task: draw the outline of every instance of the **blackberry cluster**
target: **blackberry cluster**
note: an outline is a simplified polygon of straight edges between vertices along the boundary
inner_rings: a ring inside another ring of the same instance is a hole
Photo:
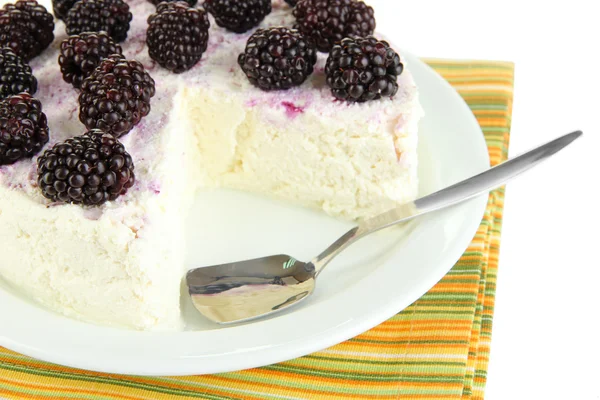
[[[296,19],[295,28],[314,39],[319,51],[328,52],[335,44],[340,42],[343,38],[352,36],[365,37],[373,34],[376,24],[373,8],[358,0],[299,0],[293,12]]]
[[[147,42],[150,57],[163,67],[176,73],[180,73],[190,69],[200,60],[207,47],[210,23],[207,14],[204,10],[193,8],[183,1],[177,2],[163,2],[157,6],[157,12],[148,18]]]
[[[245,51],[238,58],[238,63],[252,84],[264,90],[285,90],[303,83],[313,71],[317,58],[317,51],[313,40],[302,35],[299,31],[280,27],[267,29],[259,29],[248,40]]]
[[[340,44],[334,46],[327,60],[326,67],[327,83],[332,89],[333,95],[338,99],[353,102],[364,102],[379,99],[383,97],[393,97],[398,91],[397,77],[403,72],[403,65],[398,54],[384,41],[379,41],[371,36],[366,38],[347,38],[342,40]]]
[[[122,49],[120,45],[116,44],[110,36],[105,32],[85,32],[78,35],[74,35],[62,41],[60,48],[59,63],[63,78],[67,83],[71,83],[76,88],[80,88],[82,81],[93,72],[103,59],[113,54],[122,54]]]
[[[180,1],[182,0],[149,0],[150,2],[156,6],[160,3],[163,2],[167,2]],[[196,5],[198,0],[186,0],[184,1],[192,7]]]
[[[39,54],[50,45],[54,38],[54,22],[53,17],[44,7],[40,5],[34,0],[20,0],[13,4],[8,2],[0,11],[0,47],[8,47],[21,57],[24,61],[28,61]]]
[[[135,184],[134,166],[131,156],[127,153],[123,145],[111,135],[96,129],[88,132],[83,135],[68,139],[45,151],[43,155],[38,158],[38,184],[44,196],[53,201],[57,201],[94,206],[115,200]]]
[[[265,17],[271,13],[272,9],[271,0],[206,0],[204,6],[214,17],[218,25],[236,33],[243,33],[258,25]]]
[[[49,139],[49,132],[46,115],[42,111],[42,106],[40,102],[27,93],[23,93],[14,95],[0,101],[0,165],[11,164],[25,157],[30,157],[39,152]]]
[[[150,112],[150,99],[155,95],[155,85],[154,81],[139,62],[132,60],[126,60],[122,55],[114,54],[103,60],[97,68],[82,83],[79,98],[80,111],[79,116],[80,121],[89,129],[97,128],[118,137],[127,133],[145,116]]]
[[[52,0],[52,2],[54,14],[58,19],[65,19],[67,15],[68,12],[78,0]]]
[[[25,92],[34,95],[37,90],[37,80],[32,73],[31,67],[12,51],[8,48],[0,48],[0,100],[9,96]]]
[[[68,35],[75,35],[84,32],[97,32],[104,31],[117,42],[121,42],[126,39],[132,17],[129,7],[123,0],[80,0],[75,3],[72,8],[68,11],[66,19],[66,27]]]

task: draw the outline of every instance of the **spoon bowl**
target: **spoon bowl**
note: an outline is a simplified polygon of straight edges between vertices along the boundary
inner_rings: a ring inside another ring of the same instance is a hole
[[[194,305],[203,315],[211,320],[220,324],[240,323],[281,311],[291,307],[309,297],[315,289],[317,271],[314,264],[301,262],[290,256],[284,255],[277,255],[262,258],[197,269],[189,272],[186,279],[192,301]]]

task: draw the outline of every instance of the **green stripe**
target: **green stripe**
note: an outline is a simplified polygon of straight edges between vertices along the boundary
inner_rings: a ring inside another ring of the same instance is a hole
[[[314,383],[304,383],[304,381],[291,379],[289,380],[274,382],[272,377],[263,377],[250,374],[247,374],[243,373],[233,373],[225,374],[224,377],[237,381],[245,382],[249,384],[258,382],[263,384],[280,386],[286,389],[297,389],[323,392],[336,394],[337,393],[368,395],[394,395],[397,390],[396,388],[385,389],[378,386],[362,386],[358,388],[350,386],[348,387],[341,387],[335,383],[319,382],[318,388],[314,387]],[[299,370],[304,370],[314,368],[314,366],[308,366],[304,368],[299,368]]]
[[[497,110],[508,111],[508,106],[504,103],[500,103],[502,104],[474,104],[470,106],[470,107],[472,111],[481,110]]]
[[[46,390],[39,390],[30,388],[24,389],[15,386],[11,386],[0,383],[0,393],[13,395],[24,394],[30,396],[35,395],[37,399],[54,399],[58,396],[65,398],[81,399],[104,400],[114,400],[115,396],[107,397],[96,394],[71,393],[62,391],[58,388],[53,388]]]
[[[420,375],[424,375],[424,369],[423,365],[396,365],[384,364],[376,365],[363,363],[359,362],[355,363],[348,363],[343,359],[325,362],[318,360],[301,358],[284,363],[287,367],[299,368],[311,370],[316,369],[331,371],[340,371],[348,373],[353,373],[364,374],[367,370],[369,375],[390,375],[394,374],[399,375],[402,373]],[[430,366],[427,366],[426,375],[463,375],[465,365],[445,366],[434,364]]]
[[[86,382],[100,383],[136,389],[142,389],[147,391],[180,396],[187,396],[204,399],[213,400],[236,400],[235,398],[204,394],[189,390],[181,389],[173,389],[164,387],[129,381],[122,379],[116,379],[106,378],[99,376],[82,375],[63,372],[42,370],[40,369],[8,364],[2,364],[1,367],[3,369],[31,374],[33,375],[71,380]]]
[[[399,380],[397,374],[387,376],[379,375],[381,376],[361,374],[355,374],[343,372],[331,372],[315,370],[308,370],[301,368],[292,368],[282,364],[265,367],[265,369],[270,370],[290,373],[294,373],[302,375],[338,379],[372,382],[391,382]],[[459,376],[437,377],[436,376],[420,377],[402,377],[401,380],[409,382],[430,382],[449,383],[462,382],[463,378],[463,374]]]
[[[353,363],[358,363],[378,365],[386,364],[387,365],[396,365],[400,366],[407,365],[430,366],[463,366],[466,364],[464,362],[434,361],[419,361],[411,360],[413,361],[403,360],[377,360],[355,359],[345,358],[342,362]],[[340,359],[332,357],[316,355],[309,355],[304,357],[307,358],[325,361],[340,361]]]
[[[350,340],[350,342],[362,343],[381,344],[391,345],[396,344],[394,345],[401,344],[463,344],[468,345],[470,341],[460,340],[420,340],[416,339],[412,340],[382,341],[371,340],[355,338]]]

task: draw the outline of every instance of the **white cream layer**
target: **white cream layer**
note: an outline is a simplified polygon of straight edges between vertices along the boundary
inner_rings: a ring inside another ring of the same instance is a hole
[[[137,182],[127,195],[92,210],[75,205],[51,204],[41,196],[36,184],[35,158],[0,168],[0,277],[53,310],[94,323],[149,330],[175,330],[183,328],[179,309],[181,280],[184,274],[183,221],[194,193],[201,188],[226,187],[248,191],[323,210],[336,218],[354,219],[373,215],[417,196],[417,124],[422,115],[416,87],[408,69],[399,79],[400,91],[394,99],[351,105],[334,101],[324,81],[325,55],[321,54],[314,74],[303,86],[284,92],[266,93],[250,85],[235,61],[249,35],[232,34],[212,23],[208,49],[199,65],[179,76],[160,68],[148,56],[145,41],[146,18],[155,8],[148,0],[129,1],[134,18],[124,49],[126,56],[142,62],[156,81],[157,94],[152,100],[152,112],[133,130],[121,139],[134,159]],[[50,145],[86,131],[78,119],[77,92],[62,80],[57,62],[59,42],[66,37],[63,23],[57,23],[55,42],[31,64],[39,81],[38,96],[48,117],[51,133]],[[273,13],[260,26],[292,25],[291,11],[283,1],[275,0]]]

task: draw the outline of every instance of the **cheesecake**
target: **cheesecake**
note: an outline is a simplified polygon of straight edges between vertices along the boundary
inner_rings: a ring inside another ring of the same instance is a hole
[[[180,307],[184,271],[184,222],[197,191],[230,188],[322,211],[334,218],[354,221],[373,216],[417,197],[417,160],[418,124],[423,114],[414,80],[407,67],[398,78],[398,90],[394,97],[360,103],[335,100],[325,78],[327,53],[318,53],[313,73],[300,85],[287,90],[265,91],[253,85],[238,63],[252,32],[234,33],[218,25],[211,16],[208,43],[200,61],[190,69],[177,75],[150,59],[146,38],[149,17],[157,8],[147,0],[128,1],[133,16],[126,41],[121,44],[125,58],[139,61],[155,81],[156,91],[151,101],[151,112],[120,139],[135,164],[135,184],[123,195],[95,207],[48,200],[39,188],[37,159],[43,152],[0,167],[0,278],[13,288],[58,313],[92,323],[136,330],[184,330]],[[30,62],[38,87],[35,97],[40,100],[48,120],[50,138],[44,149],[88,131],[79,119],[78,93],[63,77],[57,63],[60,42],[67,37],[63,21],[56,21],[54,43]],[[275,0],[259,28],[278,26],[293,27],[294,21],[290,6],[282,0]]]

